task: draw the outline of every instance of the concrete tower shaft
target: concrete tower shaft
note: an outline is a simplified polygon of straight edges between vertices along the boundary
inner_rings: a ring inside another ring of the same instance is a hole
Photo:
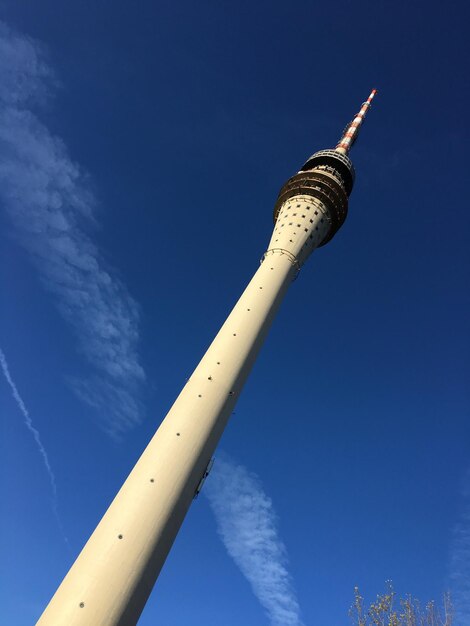
[[[213,454],[278,309],[293,279],[313,250],[331,239],[346,218],[348,198],[355,177],[352,164],[346,155],[334,150],[316,152],[297,174],[282,187],[276,204],[274,232],[260,266],[133,469],[38,621],[39,626],[133,626],[137,622],[193,498],[199,491]]]
[[[206,472],[207,467],[283,298],[297,271],[291,257],[281,251],[271,251],[262,263],[125,482],[55,594],[39,621],[39,626],[130,626],[136,624],[189,507]]]

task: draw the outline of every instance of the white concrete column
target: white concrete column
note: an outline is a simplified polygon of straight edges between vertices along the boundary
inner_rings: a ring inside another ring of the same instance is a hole
[[[307,196],[288,199],[281,209],[270,246],[264,260],[112,503],[37,623],[41,626],[129,626],[137,622],[226,424],[279,306],[299,266],[298,257],[303,261],[320,241],[330,225],[320,203]]]

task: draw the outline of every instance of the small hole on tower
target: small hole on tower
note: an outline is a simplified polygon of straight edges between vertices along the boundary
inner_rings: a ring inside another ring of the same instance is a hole
[[[80,608],[84,608],[85,604],[84,602],[80,602],[79,605]]]
[[[150,481],[152,483],[154,483],[155,482],[153,478],[151,478]]]
[[[263,289],[262,285],[261,287],[260,285],[259,289]]]
[[[303,230],[306,232],[308,232],[308,229],[306,228]]]
[[[119,540],[123,539],[123,535],[121,534],[119,534],[118,537],[118,539],[121,539]]]
[[[220,362],[217,362],[217,365],[220,365]]]
[[[176,436],[180,436],[180,433],[178,432],[177,431]]]
[[[198,397],[201,398],[202,396],[202,394],[198,394]],[[178,434],[179,434],[179,433],[178,432]]]
[[[233,336],[236,336],[236,333],[233,333]]]
[[[251,311],[251,309],[249,308],[247,308],[247,311]]]

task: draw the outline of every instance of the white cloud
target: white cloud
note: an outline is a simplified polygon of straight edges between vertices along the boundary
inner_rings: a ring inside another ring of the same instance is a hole
[[[54,80],[53,73],[45,61],[41,45],[12,31],[0,21],[0,199],[15,226],[18,239],[31,255],[48,290],[53,293],[60,312],[75,331],[80,351],[94,368],[94,374],[86,381],[73,380],[72,386],[81,398],[97,409],[103,428],[115,437],[140,421],[139,387],[146,377],[137,352],[139,334],[139,308],[117,275],[107,267],[99,251],[85,231],[86,222],[93,223],[93,212],[96,202],[87,177],[70,158],[62,140],[52,134],[36,115],[34,108],[47,100]]]
[[[278,534],[276,516],[271,500],[264,492],[258,477],[242,466],[236,464],[225,457],[217,459],[203,492],[207,497],[216,519],[219,534],[228,552],[250,584],[255,595],[265,610],[273,626],[302,626],[299,607],[287,567],[286,549]]]
[[[32,435],[36,444],[38,450],[41,456],[50,482],[52,493],[52,508],[60,529],[62,535],[65,541],[68,543],[58,511],[58,500],[56,479],[50,463],[48,455],[40,438],[39,432],[34,426],[31,418],[24,402],[11,376],[8,364],[6,358],[2,349],[0,347],[0,364],[4,375],[11,390],[18,407],[24,418],[24,422],[27,428]]]
[[[452,535],[450,569],[451,599],[454,606],[454,610],[455,624],[465,626],[470,624],[470,471],[468,471],[465,478],[465,483],[463,491],[463,509],[459,521],[454,527]]]

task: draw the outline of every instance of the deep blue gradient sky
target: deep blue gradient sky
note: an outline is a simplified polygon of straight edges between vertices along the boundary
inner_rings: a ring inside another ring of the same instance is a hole
[[[398,590],[427,600],[452,587],[460,605],[459,626],[470,625],[470,567],[457,564],[464,549],[470,547],[470,491],[469,358],[469,205],[467,185],[468,134],[468,6],[463,2],[241,2],[139,2],[3,0],[0,17],[12,29],[39,42],[54,74],[40,105],[27,105],[85,174],[81,184],[95,196],[94,219],[79,224],[122,291],[136,305],[135,359],[145,372],[145,382],[136,377],[129,390],[138,405],[133,426],[118,438],[110,436],[114,416],[105,417],[76,395],[77,381],[92,378],[99,367],[82,342],[84,330],[62,316],[45,278],[8,207],[8,194],[1,193],[0,274],[0,341],[14,381],[45,446],[57,482],[59,515],[69,542],[65,544],[51,506],[52,489],[40,455],[5,378],[0,379],[2,480],[1,486],[2,622],[11,626],[34,623],[251,276],[270,238],[273,206],[280,187],[315,150],[332,147],[373,86],[379,91],[351,155],[358,174],[347,221],[331,243],[313,254],[289,292],[220,445],[226,453],[257,475],[275,507],[305,625],[346,625],[354,584],[372,598],[390,578]],[[141,625],[257,626],[269,623],[246,581],[226,553],[205,497],[193,505],[142,618]],[[0,161],[8,163],[9,153],[1,143]]]

